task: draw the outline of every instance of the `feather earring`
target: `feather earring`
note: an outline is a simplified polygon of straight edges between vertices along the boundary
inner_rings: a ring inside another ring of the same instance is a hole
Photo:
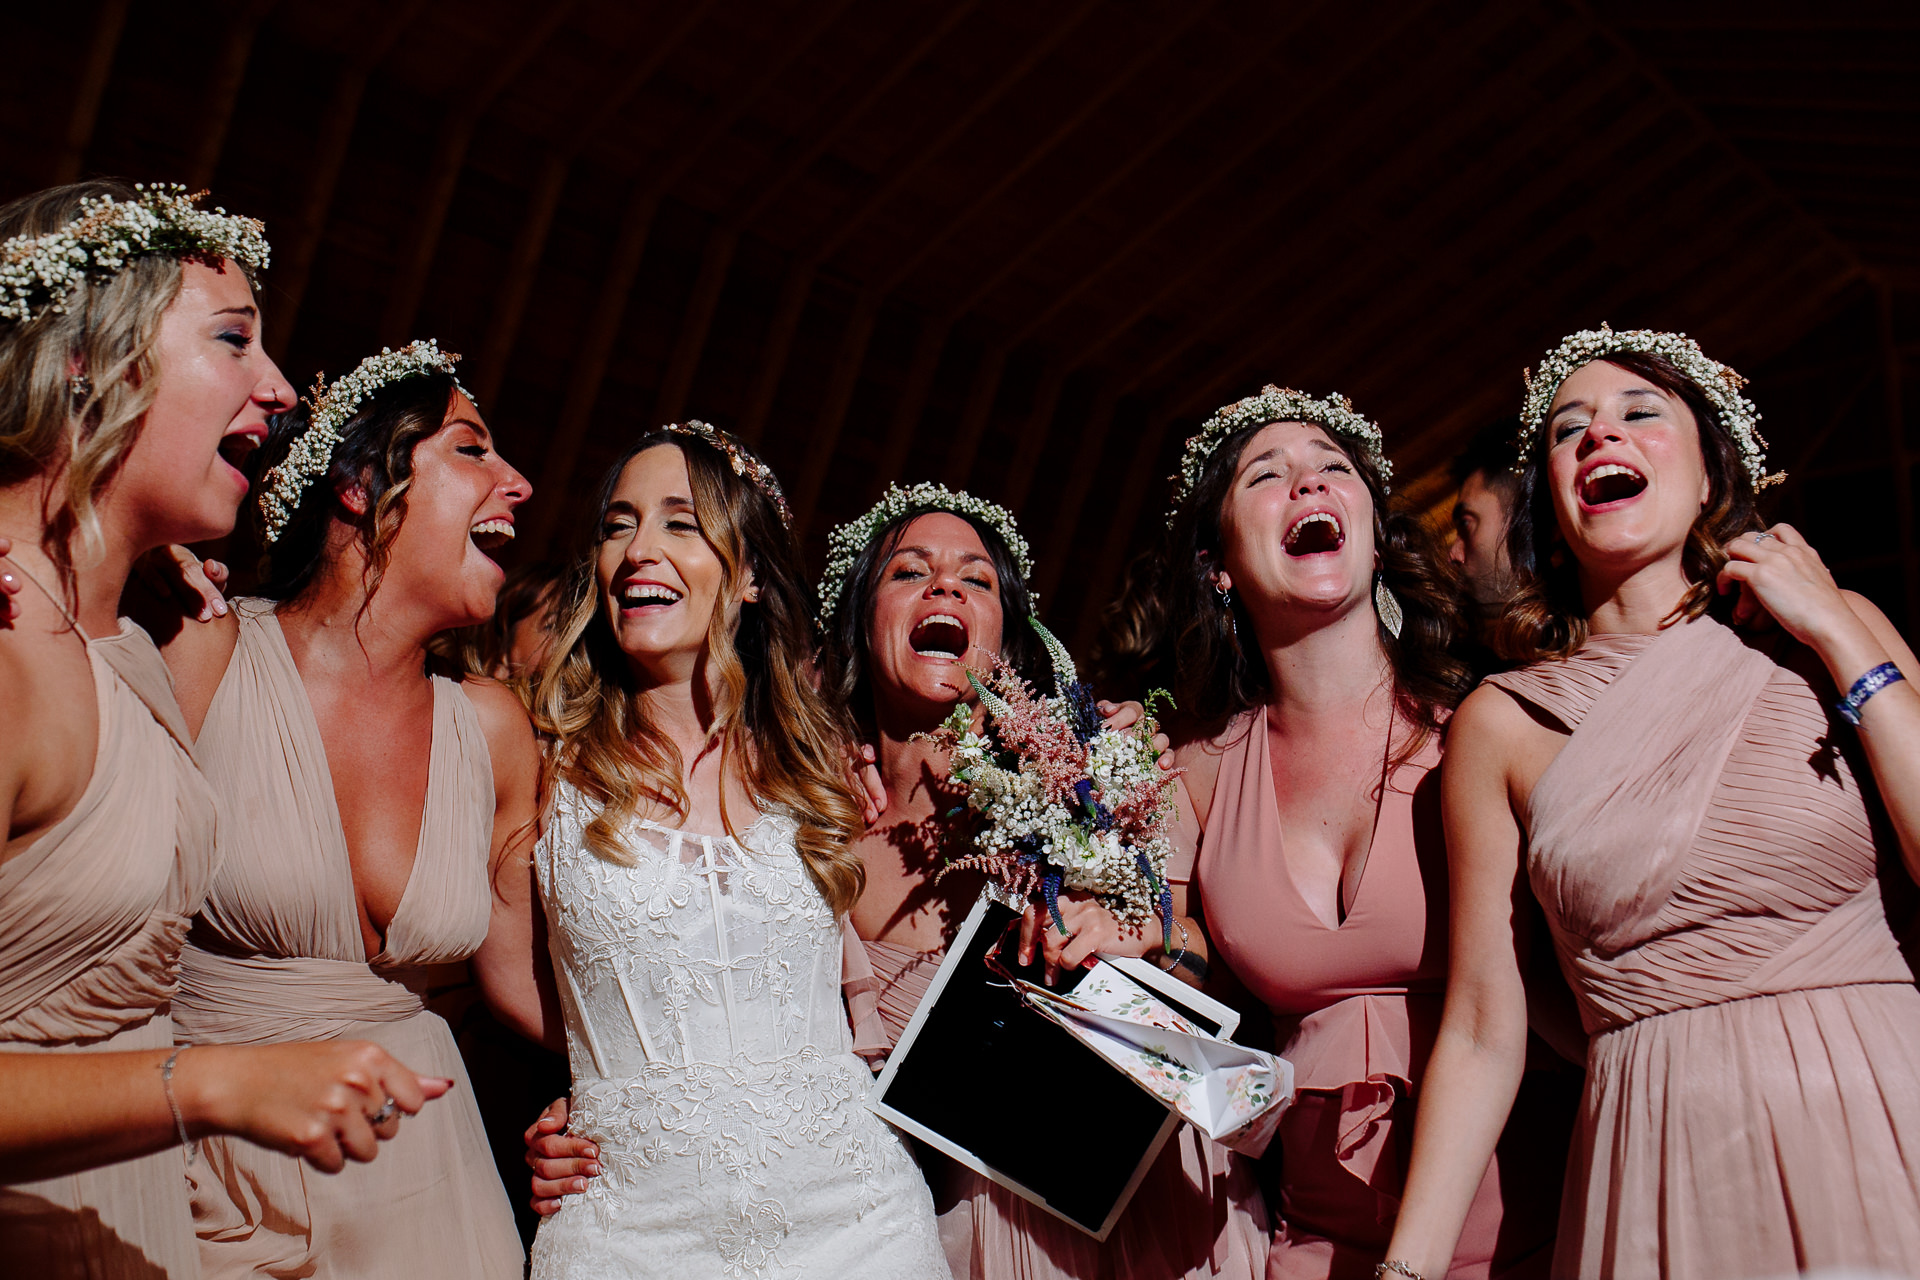
[[[1404,623],[1404,617],[1401,604],[1376,572],[1373,595],[1373,601],[1381,623],[1395,640],[1400,637]]]

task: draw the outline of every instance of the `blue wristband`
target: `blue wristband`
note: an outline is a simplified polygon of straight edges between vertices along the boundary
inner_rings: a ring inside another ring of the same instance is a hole
[[[1835,705],[1835,710],[1850,724],[1857,728],[1861,722],[1861,709],[1869,699],[1888,686],[1906,679],[1894,663],[1889,662],[1878,665],[1865,673],[1855,681],[1845,697]]]

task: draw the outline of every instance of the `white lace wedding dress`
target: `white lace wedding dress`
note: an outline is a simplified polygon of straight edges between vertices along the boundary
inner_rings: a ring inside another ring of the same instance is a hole
[[[593,803],[564,783],[535,858],[567,1028],[573,1081],[570,1131],[596,1142],[603,1173],[541,1225],[531,1258],[534,1280],[778,1276],[947,1280],[927,1186],[898,1134],[865,1106],[870,1072],[854,1055],[841,996],[842,932],[800,860],[790,819],[768,815],[734,839],[690,834],[641,821],[627,832],[639,864],[621,867],[587,850],[581,836]]]

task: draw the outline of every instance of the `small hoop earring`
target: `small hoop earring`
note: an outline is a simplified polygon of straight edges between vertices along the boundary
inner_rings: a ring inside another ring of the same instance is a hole
[[[1379,620],[1393,638],[1398,639],[1401,635],[1404,623],[1404,615],[1399,602],[1377,572],[1374,579],[1373,601]]]

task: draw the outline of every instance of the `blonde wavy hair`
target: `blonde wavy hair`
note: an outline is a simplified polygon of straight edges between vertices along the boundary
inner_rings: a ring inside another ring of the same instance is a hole
[[[50,310],[25,323],[0,323],[0,487],[19,484],[65,466],[65,475],[45,514],[41,548],[55,564],[69,597],[73,591],[73,545],[97,554],[104,544],[97,503],[132,449],[155,397],[159,370],[154,350],[164,313],[180,294],[183,260],[166,254],[136,256],[109,276],[88,278],[67,296],[63,312]],[[96,180],[46,189],[0,206],[0,240],[58,232],[83,215],[82,200],[104,196],[123,202],[139,196],[130,184],[115,180]],[[83,375],[80,392],[71,380]]]
[[[555,644],[532,695],[534,724],[550,739],[545,794],[563,779],[598,802],[601,810],[585,829],[586,844],[596,855],[623,866],[637,861],[623,834],[632,821],[660,809],[685,819],[689,809],[679,751],[651,723],[604,611],[597,577],[596,550],[620,477],[630,460],[652,447],[677,447],[686,460],[699,530],[724,567],[720,601],[708,623],[707,640],[713,714],[709,740],[720,749],[723,776],[738,780],[761,812],[784,812],[798,823],[797,843],[803,862],[836,916],[849,911],[864,885],[864,871],[850,844],[863,830],[862,815],[844,768],[846,744],[839,714],[814,686],[811,593],[800,570],[798,547],[765,494],[734,471],[726,456],[694,436],[659,431],[637,440],[606,473],[595,510],[595,538],[569,568],[555,609]],[[755,603],[738,601],[749,579],[759,589]],[[722,818],[733,835],[722,788]]]

